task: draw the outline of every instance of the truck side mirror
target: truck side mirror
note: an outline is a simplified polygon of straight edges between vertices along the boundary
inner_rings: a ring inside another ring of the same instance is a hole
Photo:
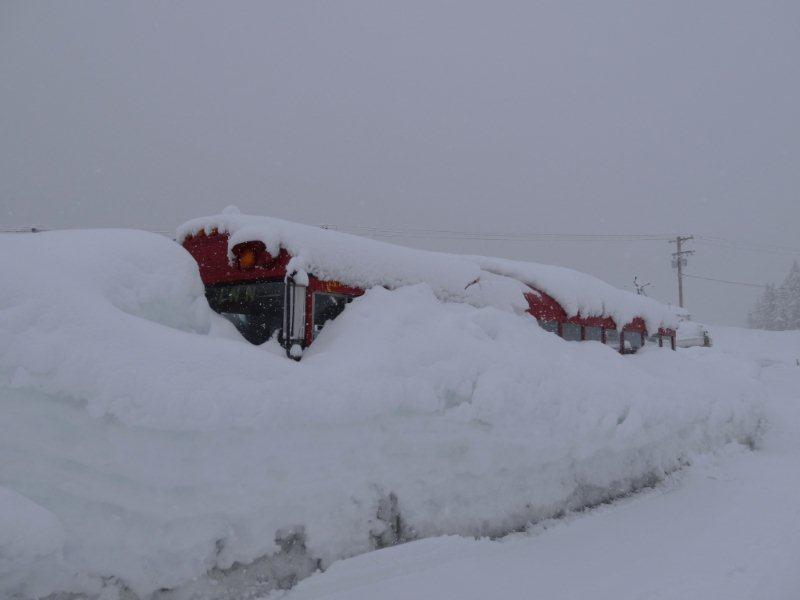
[[[283,330],[282,341],[288,357],[296,360],[300,360],[305,342],[306,318],[306,302],[307,286],[298,284],[292,275],[286,277],[284,305]]]

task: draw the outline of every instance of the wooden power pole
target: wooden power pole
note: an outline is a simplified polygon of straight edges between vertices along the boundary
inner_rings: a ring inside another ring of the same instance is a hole
[[[694,250],[683,250],[682,243],[693,239],[693,236],[677,236],[675,240],[671,240],[670,243],[676,243],[676,252],[672,253],[672,264],[673,268],[677,268],[678,292],[678,299],[679,307],[684,308],[683,283],[683,267],[687,265],[687,260],[686,256],[694,254]]]

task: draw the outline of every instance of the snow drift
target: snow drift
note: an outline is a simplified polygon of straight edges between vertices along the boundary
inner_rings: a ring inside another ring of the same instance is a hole
[[[530,522],[622,494],[682,465],[694,455],[731,442],[752,443],[760,423],[760,392],[745,362],[717,354],[649,349],[625,358],[597,342],[569,343],[540,329],[531,317],[493,308],[443,302],[429,282],[370,290],[323,330],[300,364],[285,359],[275,342],[252,347],[206,305],[195,262],[179,245],[159,236],[123,229],[0,236],[0,506],[0,596],[39,597],[61,590],[108,597],[121,590],[139,597],[185,597],[201,588],[206,598],[224,597],[234,585],[251,593],[289,584],[331,561],[402,540],[441,534],[501,535]]]

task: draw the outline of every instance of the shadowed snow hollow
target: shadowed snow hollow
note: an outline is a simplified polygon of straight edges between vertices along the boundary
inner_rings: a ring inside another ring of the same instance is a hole
[[[761,422],[760,392],[745,363],[732,356],[648,350],[626,358],[598,343],[569,343],[541,330],[532,318],[501,310],[440,301],[426,283],[395,289],[372,288],[325,328],[299,364],[285,359],[276,342],[253,347],[208,308],[194,261],[178,244],[143,232],[109,229],[0,237],[0,408],[4,417],[0,422],[0,523],[19,515],[32,525],[0,539],[0,595],[38,596],[61,590],[95,594],[123,588],[141,597],[210,577],[223,589],[238,565],[294,552],[302,566],[262,585],[289,585],[311,567],[397,541],[440,534],[495,535],[522,528],[526,523],[618,495],[676,468],[695,455],[731,442],[752,443]]]

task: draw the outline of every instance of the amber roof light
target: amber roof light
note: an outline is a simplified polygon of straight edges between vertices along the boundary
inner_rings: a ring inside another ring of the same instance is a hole
[[[247,248],[242,251],[238,256],[238,264],[239,268],[245,270],[249,270],[255,267],[257,260],[257,255],[255,249],[251,248]]]

